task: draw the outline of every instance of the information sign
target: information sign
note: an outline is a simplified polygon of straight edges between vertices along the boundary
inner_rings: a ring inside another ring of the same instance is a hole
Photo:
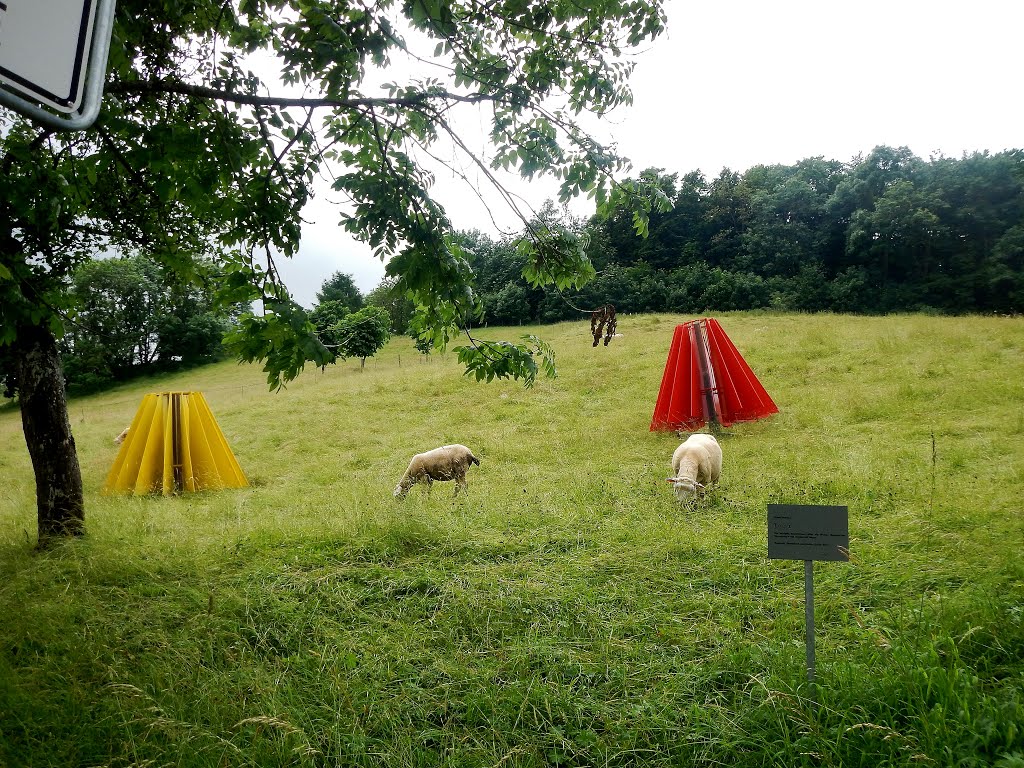
[[[768,504],[768,558],[775,559],[841,561],[849,560],[849,540],[848,508],[844,506],[827,506]]]
[[[815,641],[813,568],[815,560],[838,561],[849,561],[849,539],[848,508],[844,506],[825,506],[769,504],[767,517],[768,529],[768,555],[770,559],[804,560],[805,588],[807,674],[811,683],[815,677]]]

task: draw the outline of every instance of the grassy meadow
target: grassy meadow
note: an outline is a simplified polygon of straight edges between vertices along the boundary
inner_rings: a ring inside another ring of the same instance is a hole
[[[0,407],[0,766],[209,766],[911,766],[1024,766],[1024,319],[722,313],[715,316],[781,409],[778,415],[725,430],[723,480],[693,507],[680,508],[665,480],[677,435],[648,431],[674,326],[691,316],[625,316],[611,345],[592,348],[588,322],[483,332],[496,338],[533,331],[555,346],[560,376],[529,389],[510,382],[477,383],[464,377],[453,354],[420,357],[406,338],[394,339],[376,359],[309,370],[279,393],[269,392],[259,367],[223,363],[70,401],[70,411],[86,488],[88,536],[36,553],[34,484],[17,409]],[[130,422],[144,393],[167,390],[202,390],[252,486],[245,489],[169,497],[103,496],[100,489],[118,450],[112,439]],[[770,503],[848,505],[852,562],[816,564],[817,685],[808,685],[804,665],[803,563],[767,559],[766,507]],[[391,493],[412,454],[453,441],[467,444],[483,462],[469,471],[469,494],[453,498],[451,482],[396,502]]]

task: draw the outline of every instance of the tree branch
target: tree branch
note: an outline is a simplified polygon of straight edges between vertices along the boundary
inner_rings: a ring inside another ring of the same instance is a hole
[[[247,94],[176,81],[150,80],[148,81],[112,82],[106,88],[107,93],[148,95],[163,94],[173,94],[258,107],[295,107],[307,109],[326,108],[357,109],[369,107],[400,107],[415,108],[436,100],[474,104],[499,100],[497,95],[478,94],[464,95],[438,90],[400,97],[362,97],[343,99],[263,96],[255,94]]]

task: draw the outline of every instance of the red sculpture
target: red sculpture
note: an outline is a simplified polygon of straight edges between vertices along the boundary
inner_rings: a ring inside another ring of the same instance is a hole
[[[705,424],[712,426],[729,426],[737,422],[754,420],[778,413],[778,408],[716,320],[707,318],[678,325],[675,329],[650,429],[654,430],[693,430]]]

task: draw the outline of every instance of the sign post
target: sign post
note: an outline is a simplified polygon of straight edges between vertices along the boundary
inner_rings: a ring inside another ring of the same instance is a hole
[[[849,541],[848,508],[843,506],[788,505],[768,504],[768,555],[770,559],[804,560],[806,623],[806,649],[808,682],[813,682],[815,677],[815,646],[813,567],[814,560],[845,561],[849,560]]]
[[[99,112],[113,22],[115,0],[0,0],[0,103],[52,128],[67,130],[80,130],[91,126]]]

